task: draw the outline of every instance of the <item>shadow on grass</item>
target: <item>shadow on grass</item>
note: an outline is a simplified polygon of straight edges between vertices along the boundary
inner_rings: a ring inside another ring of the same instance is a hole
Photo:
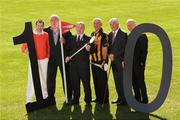
[[[166,120],[166,118],[163,118],[159,116],[152,114],[144,113],[136,111],[132,111],[128,106],[117,106],[116,114],[115,115],[117,120],[150,120],[150,116],[153,117],[158,120]]]
[[[113,117],[110,111],[110,105],[108,104],[104,104],[103,108],[101,105],[97,104],[95,105],[94,116],[94,120],[109,120],[113,119]]]
[[[72,106],[68,106],[65,102],[60,110],[58,110],[56,106],[52,106],[47,108],[48,109],[44,109],[33,112],[27,114],[28,118],[28,120],[94,120],[109,120],[114,119],[113,116],[110,111],[110,106],[109,104],[105,104],[103,107],[97,104],[95,105],[94,112],[93,114],[92,107],[88,106],[85,106],[85,108],[83,112],[80,105],[74,105],[72,110]],[[120,120],[150,120],[150,116],[160,120],[166,120],[166,119],[156,115],[137,112],[131,111],[131,109],[127,106],[117,106],[117,109],[115,115],[115,119]]]
[[[69,119],[75,120],[79,120],[83,119],[87,120],[87,119],[91,120],[93,119],[92,108],[92,107],[85,106],[85,109],[82,113],[81,107],[80,105],[76,105],[72,106],[66,105],[66,104],[65,102],[60,110],[58,110],[56,106],[52,106],[45,109],[40,110],[32,112],[27,114],[28,118],[28,120],[71,120]],[[73,106],[73,110],[72,108]]]
[[[117,109],[115,114],[116,118],[117,119],[128,120],[126,119],[131,120],[151,120],[149,118],[149,114],[137,112],[130,111],[132,110],[127,106],[117,106]]]

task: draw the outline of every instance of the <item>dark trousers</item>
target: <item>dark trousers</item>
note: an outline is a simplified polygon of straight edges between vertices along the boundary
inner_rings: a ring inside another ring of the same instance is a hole
[[[55,91],[56,87],[56,77],[58,66],[61,73],[62,78],[63,90],[65,91],[64,87],[63,72],[62,64],[58,65],[55,60],[50,60],[48,64],[48,69],[47,84],[48,94],[49,98],[54,98]],[[67,93],[68,100],[70,100],[72,97],[72,91],[70,78],[69,73],[69,64],[65,64],[66,73]]]
[[[133,80],[132,80],[134,92],[136,100],[143,103],[148,103],[148,99],[147,94],[146,86],[144,78],[144,67],[139,64],[140,65],[133,65]]]
[[[92,66],[92,72],[94,84],[96,99],[100,104],[107,103],[108,103],[109,99],[109,95],[107,76],[107,72],[102,70],[101,68],[100,70],[100,68],[93,65]]]
[[[123,80],[123,70],[121,60],[120,63],[117,65],[113,63],[112,64],[112,70],[115,83],[116,91],[118,95],[118,100],[123,101],[121,102],[126,102],[125,95],[124,95]]]
[[[85,97],[84,99],[86,103],[90,103],[91,101],[91,94],[90,79],[90,71],[89,64],[88,62],[88,66],[78,66],[78,64],[74,63],[76,64],[70,64],[70,73],[72,84],[73,92],[74,100],[77,102],[79,102],[80,94],[80,80],[82,80],[83,87],[84,89]]]

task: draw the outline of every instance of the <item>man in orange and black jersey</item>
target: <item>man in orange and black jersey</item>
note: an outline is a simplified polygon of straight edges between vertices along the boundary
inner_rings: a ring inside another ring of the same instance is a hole
[[[108,35],[105,33],[104,32],[102,28],[102,20],[99,18],[94,18],[93,23],[95,31],[93,32],[92,32],[91,36],[95,36],[96,37],[94,42],[91,46],[91,51],[90,49],[91,55],[91,62],[94,63],[102,65],[106,63],[107,63],[108,57],[108,45],[109,47],[108,40]],[[107,72],[100,68],[96,66],[92,65],[92,72],[94,84],[95,90],[96,99],[91,102],[96,102],[100,104],[108,103],[109,101],[109,94],[107,80]]]

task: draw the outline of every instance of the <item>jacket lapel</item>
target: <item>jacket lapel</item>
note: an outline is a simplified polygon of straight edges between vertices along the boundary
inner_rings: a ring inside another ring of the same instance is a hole
[[[54,48],[55,46],[53,34],[53,32],[50,27],[50,37],[51,43],[53,46]]]
[[[112,31],[109,35],[109,39],[110,41],[109,40],[111,47],[112,45],[112,39],[113,35],[112,37]]]
[[[77,49],[78,46],[77,35],[75,35],[75,38],[73,42],[75,43]]]

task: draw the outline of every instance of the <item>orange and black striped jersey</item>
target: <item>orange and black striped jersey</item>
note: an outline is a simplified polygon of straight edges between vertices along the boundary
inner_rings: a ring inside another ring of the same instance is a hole
[[[105,60],[103,59],[107,59],[107,57],[104,49],[109,46],[108,39],[108,34],[104,33],[102,28],[97,32],[98,33],[92,32],[91,36],[95,36],[97,38],[96,42],[95,40],[92,46],[91,53],[91,61],[94,62],[99,62]]]

